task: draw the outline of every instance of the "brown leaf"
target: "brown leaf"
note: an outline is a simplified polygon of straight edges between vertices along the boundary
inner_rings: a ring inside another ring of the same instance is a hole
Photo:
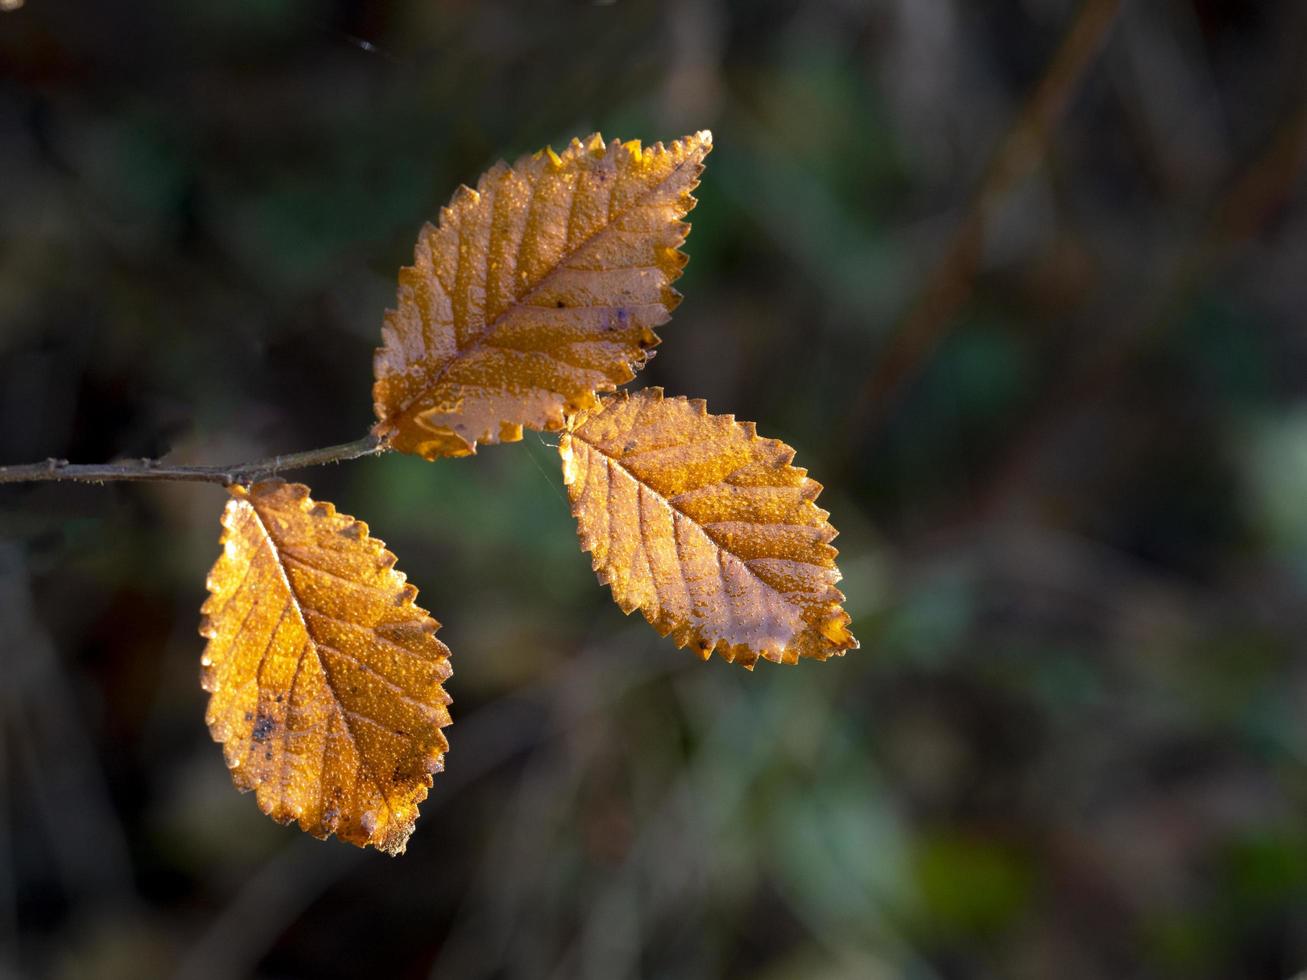
[[[371,845],[395,855],[402,852],[448,746],[440,728],[449,725],[448,697],[441,685],[451,674],[448,648],[433,635],[440,625],[413,602],[418,591],[394,567],[395,559],[362,523],[310,498],[306,486],[273,481],[233,489],[223,514],[222,554],[210,572],[200,631],[209,640],[203,656],[202,685],[211,695],[206,720],[241,791],[255,790],[261,810],[282,823],[297,820],[302,829],[318,837],[335,835],[359,846]]]
[[[705,131],[670,144],[605,143],[599,134],[574,142],[559,156],[550,148],[508,165],[501,162],[481,177],[476,191],[463,186],[441,212],[439,227],[425,226],[419,235],[413,266],[401,269],[397,309],[386,313],[382,345],[374,357],[376,431],[396,449],[428,458],[473,454],[478,443],[520,440],[523,429],[560,430],[567,414],[595,407],[597,391],[609,391],[631,379],[660,340],[652,329],[665,322],[681,297],[671,286],[688,260],[679,249],[690,229],[682,219],[696,203],[693,195],[712,137]]]
[[[638,608],[663,636],[670,633],[680,647],[691,643],[705,660],[714,652],[751,668],[759,658],[791,664],[803,656],[823,660],[858,645],[849,630],[831,541],[837,533],[814,502],[822,487],[790,464],[795,452],[782,442],[758,438],[753,423],[707,414],[703,400],[665,399],[660,388],[603,398],[602,410],[581,419],[560,441],[564,475],[583,549],[592,553],[594,569],[626,614]]]

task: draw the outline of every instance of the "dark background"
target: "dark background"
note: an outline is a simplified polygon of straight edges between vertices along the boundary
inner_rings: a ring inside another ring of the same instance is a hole
[[[678,310],[642,383],[697,397],[791,443],[826,490],[861,652],[789,668],[701,664],[613,606],[578,549],[549,436],[439,464],[391,457],[308,471],[301,477],[391,545],[454,652],[452,748],[405,857],[392,859],[276,826],[235,790],[205,728],[196,626],[223,497],[214,486],[27,485],[0,492],[0,972],[66,977],[238,977],[1287,978],[1307,966],[1307,331],[1307,101],[1307,5],[1298,0],[1148,0],[1087,0],[534,3],[288,0],[128,3],[32,0],[0,15],[0,462],[151,455],[218,464],[356,439],[371,424],[370,355],[419,225],[491,163],[593,131],[649,142],[714,129]]]

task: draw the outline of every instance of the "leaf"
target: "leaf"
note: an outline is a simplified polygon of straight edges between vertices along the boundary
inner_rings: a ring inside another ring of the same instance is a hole
[[[639,141],[605,143],[599,134],[572,143],[560,156],[549,148],[508,166],[501,162],[482,176],[475,191],[463,186],[441,212],[439,227],[425,226],[418,236],[414,265],[400,271],[397,309],[388,312],[374,363],[375,432],[395,449],[429,458],[474,454],[478,443],[519,441],[523,429],[558,430],[568,414],[596,406],[596,393],[629,381],[660,341],[652,329],[666,321],[681,297],[671,286],[689,259],[679,248],[690,228],[682,219],[696,203],[692,195],[711,145],[711,133],[704,131],[670,144],[641,148]]]
[[[331,503],[313,501],[306,486],[271,480],[246,489],[235,485],[222,516],[222,554],[210,572],[200,631],[209,640],[203,656],[202,685],[211,694],[206,719],[214,740],[220,743],[237,788],[256,792],[260,808],[278,822],[298,821],[301,828],[317,837],[337,836],[359,846],[371,845],[395,855],[402,852],[448,746],[440,729],[450,724],[449,699],[441,685],[451,674],[448,648],[433,635],[440,625],[413,602],[418,592],[394,566],[395,558],[362,522],[336,512]]]
[[[714,652],[752,669],[758,658],[793,664],[801,657],[823,660],[859,645],[849,631],[831,540],[838,534],[814,502],[823,487],[791,464],[795,451],[780,441],[758,438],[753,423],[708,414],[703,400],[665,399],[660,388],[604,398],[601,410],[579,420],[560,440],[563,471],[583,550],[592,553],[594,570],[626,614],[638,608],[661,635],[671,634],[680,648],[691,643],[705,660]]]

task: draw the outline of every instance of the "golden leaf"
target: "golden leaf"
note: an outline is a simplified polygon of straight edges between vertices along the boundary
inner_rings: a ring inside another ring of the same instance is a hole
[[[318,837],[335,835],[358,846],[373,845],[394,855],[402,852],[448,746],[440,729],[450,723],[443,683],[451,674],[448,648],[433,635],[440,625],[413,602],[418,591],[394,567],[395,559],[362,523],[310,498],[306,486],[274,481],[234,488],[222,516],[222,553],[209,575],[200,632],[208,641],[203,657],[202,685],[211,695],[206,717],[213,739],[221,744],[236,787],[256,792],[260,809],[283,824],[297,819],[302,829]]]
[[[400,271],[397,309],[386,313],[382,345],[374,357],[376,432],[398,450],[431,458],[472,454],[478,444],[520,440],[523,429],[560,430],[568,414],[595,407],[597,391],[609,391],[631,379],[660,340],[652,329],[665,322],[681,297],[671,286],[689,259],[679,249],[690,229],[683,219],[696,203],[693,195],[712,136],[706,131],[671,143],[642,148],[638,141],[605,143],[599,134],[573,142],[560,156],[550,148],[507,165],[501,162],[482,176],[475,191],[463,186],[441,212],[439,227],[425,226],[418,236],[414,265]]]
[[[754,424],[707,413],[703,400],[665,399],[660,388],[603,398],[601,410],[579,420],[559,441],[563,470],[583,549],[592,553],[594,569],[626,614],[638,608],[663,636],[670,633],[681,648],[691,643],[705,660],[716,650],[724,659],[752,668],[758,658],[790,664],[803,657],[822,660],[859,646],[849,630],[831,541],[837,533],[814,502],[823,487],[791,464],[795,451],[780,441],[758,438]]]

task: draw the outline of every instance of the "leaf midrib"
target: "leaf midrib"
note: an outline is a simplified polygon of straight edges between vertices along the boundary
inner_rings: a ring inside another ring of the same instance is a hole
[[[388,797],[369,766],[364,765],[365,757],[347,710],[337,692],[330,670],[318,648],[322,644],[312,630],[296,592],[291,583],[280,548],[252,499],[247,499],[252,513],[259,527],[297,617],[301,624],[331,693],[334,707],[341,721],[342,726],[358,758],[360,770],[367,769],[365,777],[372,785],[392,818],[396,815]],[[290,728],[288,721],[284,726],[282,753],[289,754]],[[288,715],[293,703],[294,678],[287,694],[287,711]],[[302,653],[296,667],[296,680],[303,662],[304,656]]]
[[[617,457],[611,454],[597,444],[585,439],[575,429],[571,434],[572,438],[579,441],[594,451],[620,470],[638,486],[646,490],[674,515],[678,515],[683,518],[703,536],[717,552],[728,556],[742,566],[752,578],[772,593],[787,603],[791,601],[786,594],[764,579],[750,567],[747,560],[720,543],[693,517],[678,507],[666,495],[643,480],[629,468]],[[800,634],[796,632],[793,639],[797,640]],[[678,548],[678,565],[681,565]]]

